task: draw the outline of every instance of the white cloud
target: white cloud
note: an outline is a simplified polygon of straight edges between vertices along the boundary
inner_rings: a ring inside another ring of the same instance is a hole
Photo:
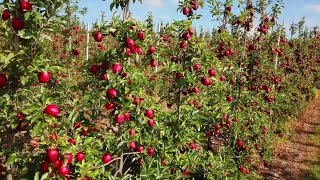
[[[320,13],[320,4],[308,4],[304,6],[304,9],[310,12],[315,13]]]
[[[164,6],[164,2],[163,4],[162,0],[146,0],[142,3],[145,3],[146,6],[153,8],[163,8]]]

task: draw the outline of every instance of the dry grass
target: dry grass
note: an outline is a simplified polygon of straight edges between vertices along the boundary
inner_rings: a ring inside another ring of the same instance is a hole
[[[317,179],[311,167],[316,165],[320,165],[320,146],[318,142],[320,141],[320,100],[319,93],[318,97],[310,103],[302,113],[298,116],[297,121],[292,121],[287,124],[289,129],[292,129],[293,135],[286,140],[277,143],[274,150],[274,161],[272,167],[268,169],[264,169],[262,174],[268,179],[288,179],[292,180],[309,179]]]

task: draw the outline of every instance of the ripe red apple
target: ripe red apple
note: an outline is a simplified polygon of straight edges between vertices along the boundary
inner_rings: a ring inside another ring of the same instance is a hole
[[[184,40],[189,41],[191,39],[191,35],[189,33],[185,33],[183,36]]]
[[[102,158],[102,162],[105,164],[109,163],[112,159],[112,156],[109,154],[104,154]]]
[[[166,41],[164,42],[169,41],[169,37],[166,35],[163,36],[163,41]]]
[[[76,56],[80,55],[81,51],[79,49],[75,50],[77,49],[73,49],[72,51],[75,56]]]
[[[228,95],[226,99],[227,99],[228,102],[232,102],[233,101],[233,97],[230,95]]]
[[[74,125],[74,129],[77,129],[81,127],[81,123],[79,122],[75,122]]]
[[[20,10],[23,11],[31,11],[32,9],[32,4],[26,0],[22,0],[20,3]]]
[[[193,8],[192,6],[193,10],[197,10],[199,8],[199,4],[195,1],[193,1],[192,5],[193,3]]]
[[[79,162],[85,159],[85,154],[82,152],[78,152],[76,155],[76,161]]]
[[[154,111],[150,109],[149,109],[145,111],[145,116],[146,116],[151,119],[154,117]]]
[[[65,177],[70,174],[70,170],[68,166],[63,166],[58,170],[60,171],[58,171],[60,176]]]
[[[5,75],[1,73],[0,74],[0,88],[1,88],[5,87],[7,83],[7,79],[6,75]]]
[[[176,78],[177,79],[179,79],[183,78],[183,74],[178,72],[175,74]]]
[[[161,166],[166,166],[167,164],[165,160],[162,160],[161,164],[163,165]]]
[[[116,115],[115,118],[116,123],[119,123],[120,124],[124,122],[124,115]]]
[[[99,66],[97,65],[92,65],[90,69],[91,72],[95,74],[99,71]]]
[[[183,41],[180,43],[180,48],[183,49],[187,48],[187,42]]]
[[[108,109],[113,109],[114,108],[114,104],[112,103],[107,103],[106,105],[105,103],[105,108]]]
[[[55,169],[59,170],[63,165],[64,164],[64,160],[63,159],[59,160],[59,159],[53,162],[53,164],[54,169]]]
[[[183,7],[183,9],[182,10],[184,15],[189,15],[190,11],[190,8],[188,7]]]
[[[39,72],[38,75],[38,79],[40,83],[48,83],[50,80],[50,72]]]
[[[208,78],[202,77],[201,79],[201,83],[206,86],[212,85],[212,81]]]
[[[142,153],[144,151],[144,147],[143,146],[139,146],[141,147],[138,147],[137,152]]]
[[[238,169],[243,175],[245,172],[245,168],[241,166],[239,166]]]
[[[112,98],[113,98],[117,97],[118,93],[117,90],[116,90],[112,88],[111,88],[107,90],[107,94],[106,92],[107,97]]]
[[[130,121],[130,113],[128,112],[127,111],[124,115],[124,119],[127,121]]]
[[[149,53],[152,54],[156,52],[156,48],[154,46],[150,46],[152,47],[149,47]]]
[[[72,153],[68,152],[66,154],[65,152],[65,157],[67,157],[67,164],[72,164],[73,158],[73,157]]]
[[[69,143],[75,145],[76,143],[76,142],[74,138],[70,138],[68,141]]]
[[[146,39],[145,38],[144,32],[140,31],[137,33],[137,37],[142,40]]]
[[[157,62],[153,57],[150,61],[150,63],[149,63],[151,67],[155,67],[159,64]]]
[[[51,161],[49,162],[53,162],[57,160],[59,156],[59,151],[56,149],[54,149],[50,148],[51,149],[48,149],[46,154],[47,158]]]
[[[190,142],[189,145],[190,149],[192,149],[192,150],[196,148],[196,146],[194,142]]]
[[[240,140],[237,140],[236,144],[238,148],[243,148],[244,146],[244,141]]]
[[[95,33],[94,38],[96,42],[101,42],[103,38],[103,36],[101,32],[99,31]]]
[[[55,117],[59,116],[60,112],[60,108],[56,105],[54,104],[50,104],[45,108],[44,112],[45,110],[45,113],[51,116]]]
[[[225,81],[225,76],[220,76],[220,81]]]
[[[201,64],[195,64],[194,67],[195,71],[200,71],[201,67]]]
[[[154,127],[154,120],[153,119],[149,119],[148,122],[149,127]]]
[[[134,141],[131,141],[129,144],[129,148],[133,150],[134,149],[136,148],[136,145]]]
[[[216,75],[216,71],[215,70],[211,68],[211,69],[208,70],[209,77],[210,75],[211,77]]]
[[[126,43],[127,47],[131,47],[135,45],[135,43],[133,39],[129,38],[127,38]]]
[[[106,73],[102,73],[101,75],[100,73],[99,80],[103,81],[108,80],[108,75]]]
[[[122,71],[122,67],[119,63],[115,63],[112,67],[112,70],[114,74],[117,73],[121,73]]]
[[[2,20],[5,21],[9,19],[11,15],[8,10],[4,10],[2,14]]]
[[[109,61],[104,61],[103,63],[102,61],[101,68],[103,70],[107,70],[109,67]]]
[[[152,157],[153,155],[154,157],[155,152],[153,148],[148,148],[148,152],[147,150],[148,155]]]
[[[130,135],[133,136],[137,133],[136,132],[134,129],[130,129],[129,132]]]
[[[42,172],[49,172],[49,170],[50,162],[45,162],[47,161],[43,162],[41,165],[41,168]],[[1,173],[0,172],[0,174],[1,174]]]
[[[226,9],[227,12],[231,12],[232,8],[231,6],[227,6]]]
[[[17,18],[13,18],[11,22],[13,29],[17,31],[22,30],[24,28],[25,24],[24,20],[20,19],[22,18],[15,17]]]

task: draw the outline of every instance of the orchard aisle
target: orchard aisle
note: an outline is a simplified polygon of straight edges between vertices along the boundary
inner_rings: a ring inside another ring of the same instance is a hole
[[[265,179],[283,179],[298,180],[302,179],[315,180],[320,179],[320,92],[318,92],[317,98],[310,103],[306,108],[304,112],[300,115],[297,123],[294,128],[294,134],[290,137],[288,141],[281,144],[275,151],[275,156],[274,162],[270,170],[266,170],[265,177],[268,177]]]

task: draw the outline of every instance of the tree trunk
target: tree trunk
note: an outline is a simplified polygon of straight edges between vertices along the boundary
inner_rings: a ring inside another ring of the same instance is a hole
[[[129,10],[130,2],[130,0],[125,0],[126,2],[125,1],[125,6],[123,14],[123,21],[124,21],[129,18],[129,14],[130,10],[129,12],[130,8]]]

